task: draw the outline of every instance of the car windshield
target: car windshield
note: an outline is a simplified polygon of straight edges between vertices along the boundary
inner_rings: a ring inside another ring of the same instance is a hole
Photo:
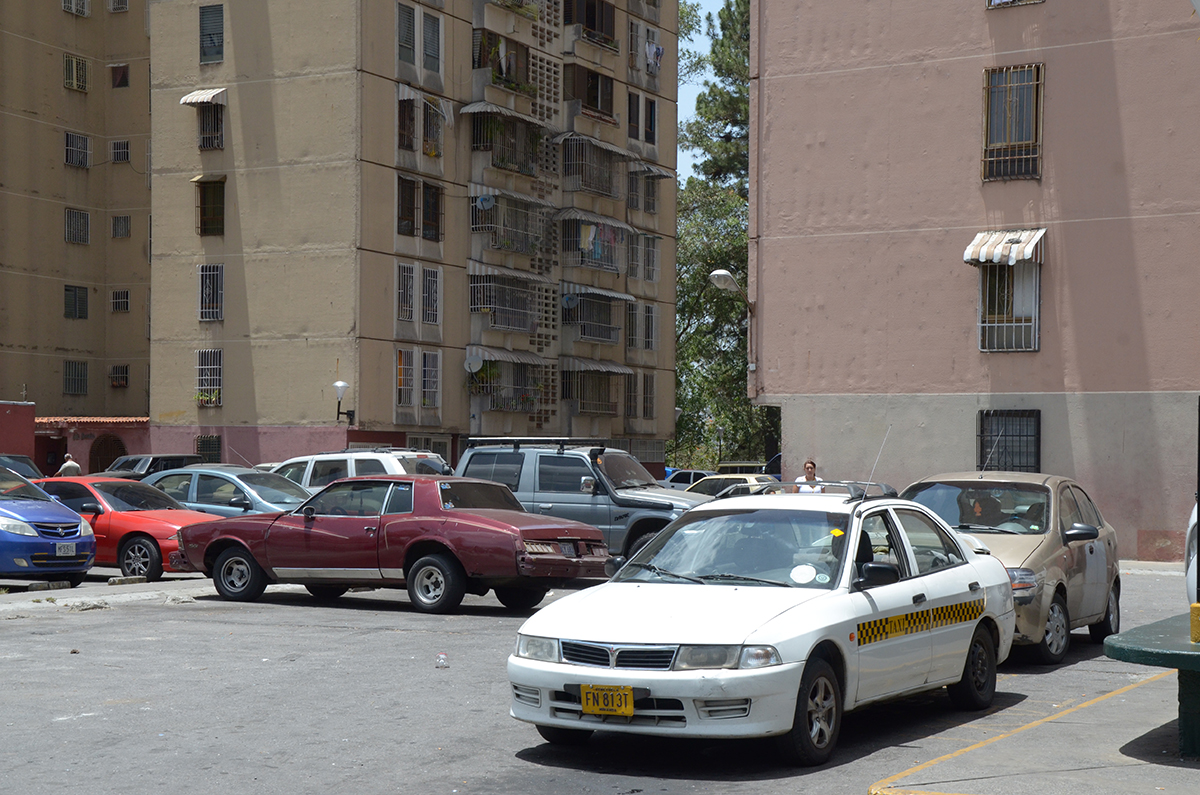
[[[44,477],[44,476],[27,456],[2,455],[0,458],[0,465],[24,477],[34,479]]]
[[[603,455],[597,461],[601,469],[616,488],[633,488],[653,486],[658,486],[657,480],[634,458],[628,454],[610,452]]]
[[[157,488],[138,482],[112,482],[106,481],[92,484],[94,488],[102,494],[115,511],[181,510],[185,509],[180,503]]]
[[[284,477],[271,473],[253,473],[240,476],[240,480],[263,500],[276,505],[289,505],[302,503],[311,496],[306,490]]]
[[[692,582],[709,584],[773,586],[830,589],[836,587],[844,560],[849,517],[846,513],[808,510],[756,509],[691,512],[662,531],[615,576],[616,581]]]
[[[119,458],[108,467],[108,471],[137,471],[138,463],[143,459],[127,456]]]
[[[15,499],[48,501],[50,498],[36,486],[18,474],[4,467],[0,467],[0,499]]]
[[[443,508],[447,510],[500,509],[518,511],[524,511],[523,507],[508,488],[504,484],[466,481],[440,481],[439,486]]]
[[[1041,535],[1048,530],[1050,493],[1047,488],[1032,484],[979,481],[959,482],[927,482],[915,484],[905,491],[902,497],[920,503],[936,513],[952,527],[973,532],[992,532]]]

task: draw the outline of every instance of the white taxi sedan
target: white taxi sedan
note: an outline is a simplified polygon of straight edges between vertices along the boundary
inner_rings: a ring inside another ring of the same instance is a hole
[[[827,492],[737,497],[699,505],[662,531],[606,584],[570,595],[540,610],[523,624],[507,669],[512,688],[511,716],[535,725],[544,740],[561,745],[585,742],[594,730],[681,737],[772,737],[785,761],[811,766],[825,762],[835,749],[844,711],[878,700],[944,687],[958,708],[984,709],[993,701],[997,665],[1009,654],[1014,632],[1013,596],[1007,570],[970,537],[959,535],[926,508],[893,496],[867,497],[859,486],[825,483]]]

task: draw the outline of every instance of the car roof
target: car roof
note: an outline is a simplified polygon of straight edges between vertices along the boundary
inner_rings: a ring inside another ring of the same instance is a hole
[[[1035,485],[1053,488],[1062,483],[1076,483],[1073,479],[1063,476],[1040,473],[1005,471],[992,471],[972,471],[938,474],[922,478],[910,485],[932,482],[953,482],[957,483],[978,482]]]
[[[156,473],[151,477],[158,478],[166,474],[190,473],[195,472],[202,473],[209,472],[236,476],[238,475],[254,473],[263,474],[262,470],[235,464],[218,464],[204,463],[202,464],[192,464]]]
[[[46,477],[35,479],[34,482],[59,482],[64,481],[90,484],[94,483],[109,482],[127,484],[141,483],[142,481],[125,478],[119,478],[100,475],[80,475],[74,476]]]

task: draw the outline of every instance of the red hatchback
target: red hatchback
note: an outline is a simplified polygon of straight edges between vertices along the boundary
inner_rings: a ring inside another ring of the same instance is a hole
[[[481,480],[441,476],[395,475],[343,479],[331,484],[294,511],[231,518],[185,527],[179,533],[181,550],[170,558],[174,568],[201,571],[213,577],[216,590],[226,599],[244,601],[256,600],[270,583],[300,583],[319,599],[333,599],[355,586],[406,588],[414,608],[425,613],[453,612],[467,593],[482,595],[493,589],[499,601],[511,609],[528,609],[538,604],[550,587],[575,578],[603,578],[608,552],[601,531],[591,525],[526,512],[505,485]]]
[[[176,571],[167,561],[169,554],[177,549],[175,534],[182,525],[213,519],[211,515],[189,510],[159,489],[137,481],[95,476],[77,476],[34,480],[42,489],[88,520],[94,530],[96,542],[96,565],[118,565],[124,576],[144,576],[149,582],[160,579],[164,570]]]

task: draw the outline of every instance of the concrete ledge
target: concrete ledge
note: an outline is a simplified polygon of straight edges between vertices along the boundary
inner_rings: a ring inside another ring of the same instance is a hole
[[[112,586],[142,584],[148,582],[145,576],[135,576],[133,577],[112,577],[107,580],[107,585]]]
[[[73,585],[68,581],[35,581],[30,583],[26,589],[28,591],[42,591],[66,589],[71,589]]]

